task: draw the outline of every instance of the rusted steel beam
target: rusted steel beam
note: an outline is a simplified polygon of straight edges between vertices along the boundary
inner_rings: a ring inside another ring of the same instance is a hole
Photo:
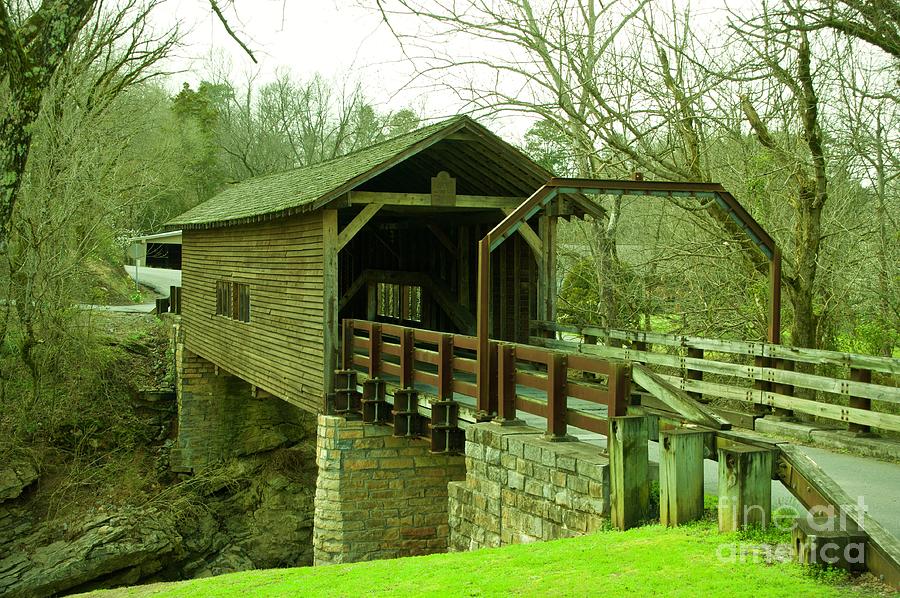
[[[769,303],[768,326],[768,342],[775,344],[781,344],[781,309],[782,255],[780,249],[773,245],[773,255],[769,265]]]
[[[489,413],[490,393],[490,361],[488,356],[490,339],[490,242],[486,237],[478,243],[478,268],[477,283],[478,287],[477,300],[477,321],[476,325],[478,341],[477,357],[478,365],[476,378],[477,394],[477,410]]]

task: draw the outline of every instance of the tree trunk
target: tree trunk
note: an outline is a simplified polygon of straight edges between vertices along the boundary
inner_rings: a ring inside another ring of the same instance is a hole
[[[815,181],[810,181],[800,187],[796,211],[796,219],[794,227],[794,272],[788,288],[794,316],[791,334],[791,345],[803,347],[816,347],[818,322],[814,309],[815,283],[821,239],[821,208],[817,207]]]

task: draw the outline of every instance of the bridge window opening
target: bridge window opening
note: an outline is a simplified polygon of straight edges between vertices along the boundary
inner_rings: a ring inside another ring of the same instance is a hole
[[[248,284],[228,281],[217,281],[216,286],[216,315],[222,316],[242,322],[250,322],[250,290]]]
[[[422,292],[419,286],[382,283],[377,283],[377,314],[382,317],[402,321],[422,322]]]

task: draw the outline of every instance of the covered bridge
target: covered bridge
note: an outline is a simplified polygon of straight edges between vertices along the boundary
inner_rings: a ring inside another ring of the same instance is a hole
[[[254,386],[312,412],[320,412],[337,362],[340,318],[355,318],[410,325],[430,330],[474,334],[476,322],[477,242],[553,175],[467,116],[442,121],[327,162],[240,182],[167,224],[183,231],[183,325],[186,348]],[[560,199],[535,213],[513,238],[492,255],[491,338],[527,343],[530,320],[555,320],[555,232],[558,215],[580,215],[567,199]]]

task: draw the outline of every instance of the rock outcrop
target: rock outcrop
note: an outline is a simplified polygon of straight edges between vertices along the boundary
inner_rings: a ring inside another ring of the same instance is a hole
[[[315,489],[315,448],[314,425],[305,430],[298,428],[292,446],[236,458],[209,467],[148,495],[147,503],[118,508],[103,504],[81,514],[66,513],[48,520],[34,507],[30,490],[40,479],[38,469],[28,462],[17,462],[0,469],[0,596],[44,597],[147,582],[181,580],[249,569],[312,565],[313,502]],[[156,442],[164,437],[172,410],[156,395],[148,408]],[[168,469],[170,441],[155,445],[159,469]]]

